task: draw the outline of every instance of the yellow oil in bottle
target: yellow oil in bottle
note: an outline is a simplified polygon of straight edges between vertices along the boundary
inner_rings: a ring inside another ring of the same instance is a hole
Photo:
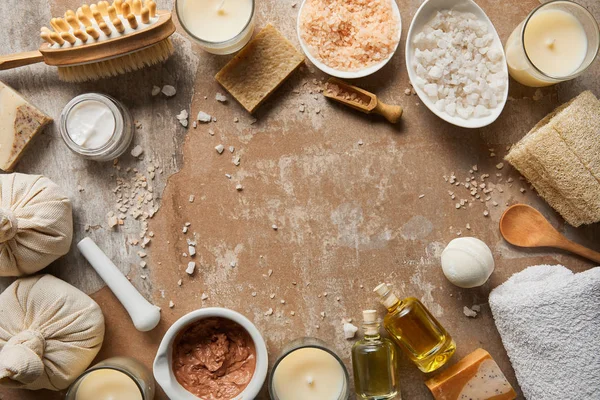
[[[352,349],[352,362],[356,394],[358,399],[365,400],[388,400],[397,398],[399,391],[399,382],[396,367],[397,358],[396,347],[389,339],[381,337],[379,333],[380,323],[377,319],[377,314],[375,310],[364,310],[363,315],[364,338],[355,343]]]
[[[443,327],[417,298],[407,298],[401,301],[393,294],[385,284],[381,284],[375,290],[381,297],[381,301],[388,311],[383,324],[385,329],[399,346],[419,368],[423,372],[428,373],[436,370],[442,366],[449,360],[456,350],[455,342]]]

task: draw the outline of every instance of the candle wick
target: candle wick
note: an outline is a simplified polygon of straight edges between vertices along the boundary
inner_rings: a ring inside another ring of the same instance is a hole
[[[224,5],[226,0],[222,0],[217,8],[218,13],[219,12],[222,12],[223,10]]]
[[[313,385],[314,381],[312,376],[308,376],[306,380],[308,385]]]
[[[548,39],[546,43],[547,47],[550,47],[548,48],[553,49],[555,44],[556,39]]]

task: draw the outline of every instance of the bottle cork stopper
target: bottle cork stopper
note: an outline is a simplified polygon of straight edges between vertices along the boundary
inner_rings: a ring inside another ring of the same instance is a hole
[[[385,296],[389,291],[389,287],[384,283],[382,283],[376,287],[373,291],[379,295],[381,296]]]
[[[366,323],[372,323],[377,321],[377,311],[375,310],[363,310],[363,321]]]

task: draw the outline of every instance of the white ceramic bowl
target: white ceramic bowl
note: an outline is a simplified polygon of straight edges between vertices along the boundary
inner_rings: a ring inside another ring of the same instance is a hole
[[[267,375],[268,361],[268,354],[264,339],[254,324],[242,315],[232,310],[221,308],[206,308],[191,312],[182,317],[171,326],[163,338],[154,361],[153,370],[155,379],[171,400],[198,400],[198,398],[179,384],[172,371],[172,357],[173,343],[178,333],[187,326],[199,320],[211,317],[219,317],[231,320],[242,326],[250,335],[254,343],[256,351],[256,366],[254,374],[248,386],[237,396],[230,400],[251,400],[256,398],[263,385]]]
[[[326,65],[314,57],[310,52],[308,47],[304,42],[301,36],[300,19],[306,0],[304,0],[298,14],[297,21],[297,34],[300,45],[307,58],[320,70],[329,75],[343,79],[355,79],[365,77],[378,71],[390,61],[397,49],[401,38],[402,28],[401,15],[396,0],[391,0],[394,12],[398,18],[399,23],[398,30],[398,36],[396,45],[394,49],[387,59],[379,63],[358,71],[343,71],[337,70]]]
[[[450,123],[457,126],[467,128],[480,128],[488,125],[494,122],[499,116],[503,110],[508,98],[509,83],[507,63],[503,45],[495,28],[490,20],[483,10],[474,2],[470,0],[426,0],[419,8],[414,17],[408,32],[406,43],[405,55],[407,68],[410,80],[421,101],[437,116]],[[506,76],[506,83],[503,98],[496,108],[492,109],[490,115],[485,117],[465,119],[442,112],[437,109],[434,102],[425,94],[423,90],[415,85],[417,76],[413,64],[413,58],[415,51],[413,41],[415,35],[422,31],[424,27],[438,11],[451,9],[462,12],[470,12],[477,16],[479,20],[483,21],[488,24],[490,31],[494,36],[494,45],[501,50],[503,61],[503,70]]]

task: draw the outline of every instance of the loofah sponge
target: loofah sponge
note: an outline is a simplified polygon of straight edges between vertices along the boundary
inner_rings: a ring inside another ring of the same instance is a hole
[[[600,102],[591,92],[587,91],[555,110],[538,123],[523,139],[512,148],[506,158],[519,172],[529,180],[538,192],[553,208],[559,212],[568,223],[576,227],[585,224],[590,224],[600,221]]]

